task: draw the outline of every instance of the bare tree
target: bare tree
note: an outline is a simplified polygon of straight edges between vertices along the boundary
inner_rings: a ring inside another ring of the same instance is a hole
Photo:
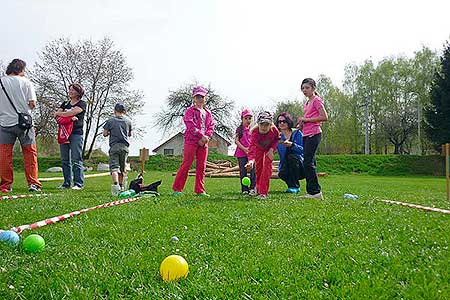
[[[156,116],[156,120],[154,125],[165,133],[173,133],[180,130],[183,125],[183,117],[185,110],[193,104],[192,95],[192,88],[199,84],[193,83],[184,86],[175,91],[171,91],[167,99],[167,108],[163,108]],[[213,116],[215,124],[215,131],[220,133],[227,137],[231,137],[233,132],[233,117],[234,101],[230,101],[223,98],[214,91],[211,86],[207,87],[208,92],[206,96],[207,97],[206,108],[210,110]]]
[[[0,76],[4,76],[5,75],[6,67],[1,59],[0,60]]]
[[[61,38],[48,43],[39,54],[39,58],[31,72],[31,80],[35,83],[40,105],[36,114],[36,124],[38,124],[38,134],[47,135],[54,135],[56,126],[52,118],[53,112],[59,107],[62,102],[68,100],[68,88],[71,83],[81,83],[86,89],[85,98],[87,102],[85,117],[83,156],[89,159],[97,139],[101,134],[104,123],[112,114],[115,103],[120,102],[124,103],[128,109],[128,115],[131,119],[143,107],[143,92],[129,89],[129,83],[133,78],[132,69],[128,67],[124,55],[118,50],[114,49],[114,44],[112,40],[106,37],[101,40],[95,42],[88,40],[73,42],[65,38]]]

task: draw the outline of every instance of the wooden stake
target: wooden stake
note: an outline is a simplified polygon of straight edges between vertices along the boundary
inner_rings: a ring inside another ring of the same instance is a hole
[[[106,172],[104,173],[90,174],[84,175],[84,178],[91,178],[96,177],[109,176],[110,174],[110,172]],[[64,180],[64,177],[52,177],[48,178],[39,178],[39,181],[43,182],[52,181],[57,181]]]
[[[395,201],[391,200],[380,200],[378,201],[382,201],[386,203],[396,204],[399,205],[404,206],[421,209],[429,211],[445,213],[446,214],[450,214],[450,210],[443,209],[432,207],[428,207],[415,204],[411,203]]]
[[[149,149],[143,148],[141,149],[140,150],[141,169],[141,173],[143,177],[144,175],[144,171],[145,161],[149,159]]]

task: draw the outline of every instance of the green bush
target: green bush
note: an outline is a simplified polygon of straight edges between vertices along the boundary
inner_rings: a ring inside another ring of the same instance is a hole
[[[48,168],[53,167],[60,167],[61,165],[61,161],[60,157],[38,157],[38,161],[39,169],[42,172],[46,171]],[[106,157],[97,157],[99,158],[95,158],[84,160],[82,164],[86,167],[92,167],[94,171],[95,170],[96,170],[98,163],[108,163],[110,158]],[[13,158],[13,164],[14,170],[21,171],[23,171],[23,158],[19,156]]]
[[[322,155],[317,157],[317,167],[319,172],[325,172],[333,174],[360,173],[374,175],[396,176],[407,175],[422,175],[443,176],[445,173],[444,158],[436,155],[428,156],[402,155]]]
[[[420,175],[445,176],[445,161],[444,157],[434,155],[426,156],[404,155],[319,155],[317,158],[317,168],[318,172],[325,172],[331,174],[342,174],[357,173],[375,175],[395,176],[410,175]],[[177,171],[182,161],[182,156],[174,156],[152,155],[145,164],[146,171]],[[40,157],[38,161],[41,172],[46,170],[50,167],[61,166],[61,162],[59,157]],[[218,154],[209,154],[208,161],[216,162],[225,160],[230,161],[233,165],[237,165],[237,160],[235,157]],[[85,167],[92,167],[95,171],[98,163],[108,163],[108,157],[96,157],[84,161]],[[139,157],[128,157],[133,170],[138,171],[141,169]],[[20,157],[15,157],[13,163],[15,170],[23,170],[23,159]]]
[[[154,155],[149,157],[149,159],[145,164],[145,169],[149,171],[177,171],[182,161],[182,156],[172,156]],[[235,157],[213,153],[208,155],[208,161],[214,162],[226,160],[231,162],[233,165],[237,165],[237,160]],[[140,162],[139,157],[130,157],[129,161],[132,166],[139,166],[134,168],[136,170],[140,170]],[[195,166],[195,160],[192,167],[193,169]]]

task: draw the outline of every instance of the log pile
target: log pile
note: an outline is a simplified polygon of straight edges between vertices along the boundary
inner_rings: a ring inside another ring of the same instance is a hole
[[[232,163],[229,161],[219,161],[215,163],[207,161],[206,164],[205,177],[218,177],[222,178],[229,177],[240,177],[239,170],[239,166],[232,166]],[[273,161],[272,168],[272,174],[271,178],[274,179],[280,178],[278,176],[278,169],[279,161]],[[191,176],[195,176],[195,169],[190,169],[188,175]],[[327,176],[327,173],[318,173],[318,176]],[[176,175],[176,172],[171,175]]]

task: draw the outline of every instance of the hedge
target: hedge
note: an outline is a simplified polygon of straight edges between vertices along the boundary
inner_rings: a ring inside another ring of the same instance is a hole
[[[435,155],[431,156],[399,155],[319,155],[317,158],[317,168],[319,172],[326,172],[330,174],[342,174],[355,173],[375,175],[397,176],[408,175],[420,175],[445,176],[445,161],[444,157]],[[145,169],[149,171],[176,171],[182,160],[182,156],[170,156],[154,155],[149,158],[145,165]],[[40,172],[47,170],[50,167],[61,166],[60,157],[40,157],[38,161]],[[108,163],[108,157],[103,157],[84,160],[84,166],[96,168],[98,163]],[[225,160],[230,160],[234,166],[238,163],[235,157],[216,154],[210,154],[208,160],[212,161]],[[21,157],[15,157],[13,161],[14,169],[18,171],[23,170],[23,163]],[[129,160],[133,169],[140,170],[140,162],[138,157],[130,157]]]

